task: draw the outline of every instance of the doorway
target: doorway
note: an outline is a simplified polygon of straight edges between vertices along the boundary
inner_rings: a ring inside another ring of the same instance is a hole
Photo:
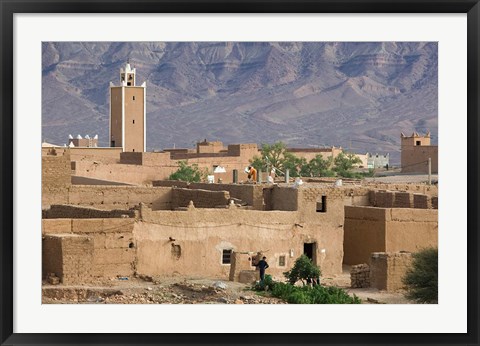
[[[316,251],[317,245],[314,241],[314,243],[304,243],[304,249],[303,253],[310,259],[314,265],[318,264],[316,262]]]

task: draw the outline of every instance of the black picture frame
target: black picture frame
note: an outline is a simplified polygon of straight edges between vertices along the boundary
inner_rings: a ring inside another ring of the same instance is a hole
[[[233,344],[237,345],[274,344],[325,344],[385,345],[389,344],[472,345],[478,345],[479,311],[479,240],[478,236],[479,154],[479,103],[480,95],[479,48],[479,27],[480,7],[479,0],[322,0],[236,0],[232,1],[220,0],[176,0],[160,1],[162,0],[118,1],[111,7],[112,1],[104,0],[69,1],[61,0],[27,1],[0,0],[1,22],[1,120],[0,193],[2,197],[0,209],[1,271],[1,307],[0,340],[2,345],[89,345],[157,345]],[[467,13],[468,75],[468,96],[467,100],[468,122],[467,138],[468,148],[468,211],[468,286],[467,333],[463,334],[358,334],[313,334],[230,334],[224,338],[214,334],[92,334],[85,333],[67,334],[60,333],[30,334],[13,332],[13,231],[13,200],[18,197],[13,195],[13,183],[15,176],[13,169],[14,150],[13,145],[13,37],[14,33],[13,16],[17,13],[231,13]]]

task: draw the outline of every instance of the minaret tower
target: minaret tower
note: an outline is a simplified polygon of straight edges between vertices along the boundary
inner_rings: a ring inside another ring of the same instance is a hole
[[[136,86],[136,69],[131,67],[128,61],[124,69],[120,68],[120,86],[116,86],[110,82],[110,130],[109,134],[110,142],[110,147],[121,147],[124,152],[144,152],[146,149],[146,85],[145,81],[141,86]]]

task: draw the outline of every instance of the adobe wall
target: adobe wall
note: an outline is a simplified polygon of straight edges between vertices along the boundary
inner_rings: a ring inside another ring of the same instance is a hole
[[[120,217],[129,218],[135,218],[135,210],[104,210],[95,208],[74,206],[70,205],[51,205],[50,209],[42,211],[42,219],[76,218],[122,218]]]
[[[152,186],[157,187],[172,187],[187,188],[189,185],[189,183],[187,182],[175,180],[154,180],[156,181],[152,181]]]
[[[44,239],[44,257],[43,272],[49,272],[58,267],[59,255],[63,262],[63,277],[65,277],[65,263],[71,261],[70,270],[72,278],[64,282],[64,284],[84,283],[99,277],[111,277],[133,275],[135,268],[136,246],[132,231],[134,227],[135,220],[122,218],[118,219],[50,219],[42,220],[42,232]],[[81,254],[85,254],[86,265],[75,264],[83,261]],[[61,246],[57,245],[60,240]],[[61,253],[57,254],[60,248]]]
[[[214,208],[217,206],[227,206],[230,198],[229,192],[225,191],[211,191],[199,189],[191,190],[193,189],[177,188],[172,188],[172,197],[171,206],[173,210],[180,207],[188,207],[191,200],[196,208]]]
[[[434,209],[389,209],[387,212],[388,219],[386,224],[385,247],[385,252],[397,252],[401,251],[416,252],[427,247],[438,247],[438,210]]]
[[[382,208],[345,206],[344,241],[343,245],[344,249],[344,256],[343,260],[344,264],[355,265],[357,264],[368,263],[371,252],[385,251],[385,239],[387,211]]]
[[[372,190],[381,190],[394,192],[395,191],[403,191],[407,192],[424,194],[430,196],[438,196],[438,185],[416,184],[392,184],[371,182],[361,185],[365,188]]]
[[[268,206],[267,205],[267,210],[298,211],[298,189],[292,188],[294,187],[288,188],[279,188],[278,186],[274,186],[270,191],[270,202]]]
[[[402,146],[401,157],[402,173],[421,173],[428,174],[428,163],[427,165],[428,158],[431,158],[431,169],[432,173],[438,173],[438,146],[425,146],[422,145],[418,146],[414,146],[408,147]]]
[[[56,234],[54,235],[48,235],[43,238],[42,247],[42,276],[45,278],[49,273],[53,273],[60,278],[61,282],[66,285],[79,284],[83,283],[91,277],[94,259],[94,253],[93,240],[89,237],[70,234]]]
[[[190,183],[187,188],[194,189],[203,189],[213,191],[228,191],[230,197],[234,198],[239,199],[246,203],[250,206],[255,210],[264,210],[263,201],[263,190],[264,186],[259,184],[219,184],[197,183]]]
[[[49,188],[58,189],[69,187],[71,184],[70,152],[68,151],[51,148],[46,151],[44,147],[42,150],[42,191]],[[46,155],[43,155],[44,151]]]
[[[312,160],[319,154],[323,159],[327,159],[330,157],[334,158],[340,154],[343,150],[340,148],[331,147],[329,148],[288,148],[287,151],[291,153],[300,158],[304,158],[308,161]]]
[[[66,151],[70,153],[70,157],[71,161],[96,161],[106,163],[118,163],[120,158],[120,153],[122,152],[122,148],[98,147],[94,148],[60,147],[54,147],[58,154],[58,155],[62,155]],[[53,148],[42,148],[42,156],[47,155],[48,151]]]
[[[268,212],[233,209],[191,209],[187,211],[152,211],[147,208],[141,208],[141,217],[143,221],[136,224],[134,232],[137,243],[137,269],[140,274],[153,275],[171,275],[176,272],[183,275],[200,275],[229,278],[230,265],[223,265],[221,261],[223,249],[232,249],[237,252],[264,252],[270,267],[266,272],[279,278],[283,278],[283,272],[291,268],[294,262],[304,251],[304,243],[316,243],[315,260],[325,274],[341,272],[343,252],[343,229],[337,225],[333,227],[328,223],[302,223],[297,212],[274,211]],[[172,251],[172,244],[180,246],[181,256],[177,258]],[[285,256],[285,266],[279,266],[279,256]],[[172,242],[168,239],[176,239]]]
[[[42,193],[42,209],[47,209],[50,205],[59,204],[66,204],[82,206],[88,206],[100,209],[129,209],[134,207],[141,203],[145,203],[155,210],[171,209],[171,189],[166,187],[148,187],[126,186],[107,186],[73,185],[64,189],[45,189]]]
[[[376,288],[380,290],[393,291],[399,290],[405,288],[402,280],[410,266],[412,261],[411,253],[407,253],[377,252],[371,254],[370,263],[370,283],[371,287]]]
[[[123,164],[139,165],[150,166],[172,166],[175,164],[170,161],[170,153],[166,152],[124,152],[120,154],[120,163]]]
[[[171,174],[175,172],[179,167],[175,164],[168,166],[157,167],[153,166],[146,166],[135,164],[126,164],[106,163],[94,161],[74,161],[72,165],[75,175],[85,177],[124,183],[139,185],[143,185],[150,184],[152,180],[157,180],[166,179]]]
[[[372,252],[395,252],[404,251],[415,252],[425,247],[438,246],[438,210],[434,209],[390,208],[384,208],[352,206],[345,206],[344,245],[344,263],[352,265],[367,263]]]

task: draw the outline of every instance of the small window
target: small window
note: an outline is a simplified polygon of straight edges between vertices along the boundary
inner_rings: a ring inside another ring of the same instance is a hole
[[[284,267],[285,265],[286,260],[286,256],[285,255],[282,255],[280,256],[279,257],[278,265],[281,267]]]
[[[133,149],[133,152],[135,152],[135,149]]]
[[[181,255],[181,246],[172,243],[171,246],[172,246],[171,250],[171,254],[173,258],[177,260],[180,259]]]
[[[127,82],[127,86],[131,86],[131,82]]]
[[[416,141],[416,145],[419,146],[421,145],[421,141]]]
[[[321,201],[317,201],[316,210],[316,212],[321,212],[325,213],[327,210],[327,204],[326,206],[327,200],[327,196],[323,195],[325,196],[321,196]]]
[[[133,120],[133,124],[135,124],[135,120]]]
[[[222,252],[222,264],[230,264],[231,262],[232,249],[224,249]]]
[[[133,96],[133,101],[135,101],[135,96]]]

